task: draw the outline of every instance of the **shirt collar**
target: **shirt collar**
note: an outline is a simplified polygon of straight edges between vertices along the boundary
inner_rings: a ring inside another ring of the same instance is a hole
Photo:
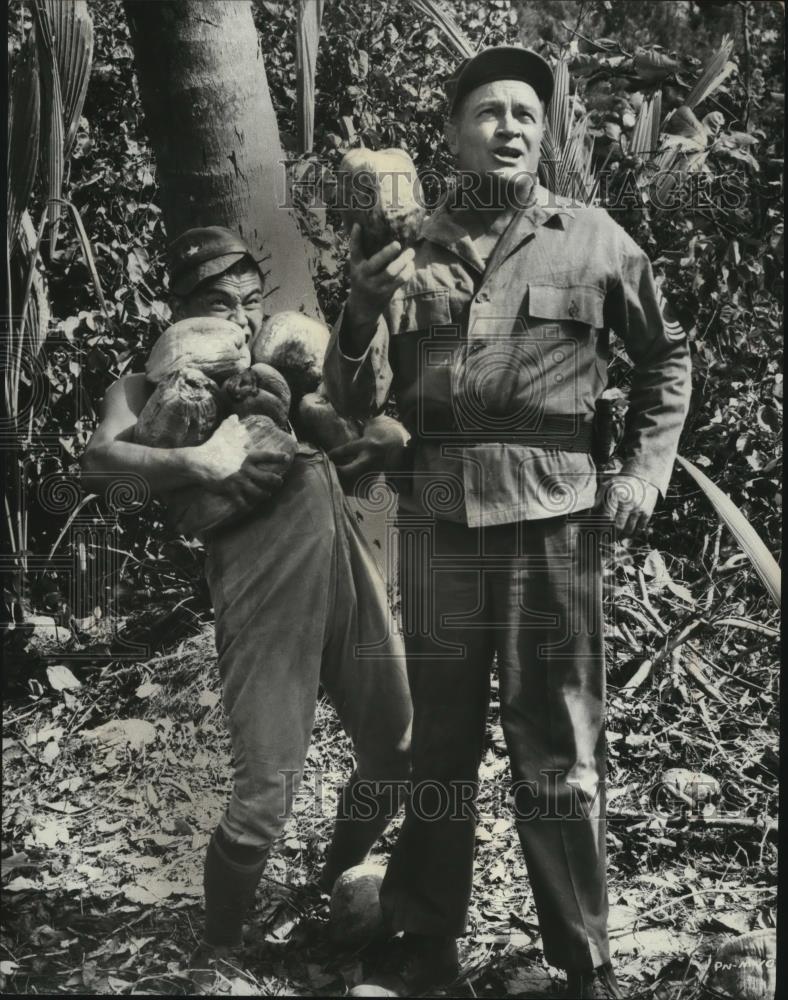
[[[574,213],[570,206],[570,200],[551,192],[540,184],[536,185],[534,203],[517,211],[513,219],[502,217],[493,221],[490,232],[505,236],[506,244],[517,245],[539,227],[548,223],[564,228],[564,216],[574,218]],[[425,239],[444,247],[480,271],[480,261],[472,241],[465,228],[448,207],[449,196],[448,192],[435,211],[422,225],[420,239]]]

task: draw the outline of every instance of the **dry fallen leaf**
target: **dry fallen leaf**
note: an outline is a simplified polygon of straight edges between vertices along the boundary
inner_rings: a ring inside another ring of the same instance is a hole
[[[29,890],[41,890],[41,884],[23,876],[18,876],[10,882],[4,887],[4,891],[15,892]]]
[[[75,676],[69,668],[63,664],[54,664],[47,667],[47,678],[52,688],[57,691],[70,690],[81,688],[82,684]]]
[[[151,697],[156,694],[161,690],[161,685],[159,684],[147,681],[142,684],[136,689],[135,694],[137,698],[144,699]]]
[[[91,740],[108,747],[117,747],[127,743],[132,749],[140,749],[156,740],[156,728],[149,722],[139,719],[121,719],[108,722],[91,730],[83,731],[81,735],[85,739]]]

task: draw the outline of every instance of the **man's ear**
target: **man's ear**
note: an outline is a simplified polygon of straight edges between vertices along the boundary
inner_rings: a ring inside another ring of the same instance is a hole
[[[172,294],[170,301],[171,315],[173,324],[181,319],[186,318],[186,300],[181,296]]]
[[[444,134],[449,148],[452,154],[456,155],[459,149],[458,134],[458,130],[456,122],[453,118],[448,118],[444,124]]]

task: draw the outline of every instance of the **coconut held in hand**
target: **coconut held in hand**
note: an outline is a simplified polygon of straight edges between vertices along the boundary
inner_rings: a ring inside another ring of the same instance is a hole
[[[294,460],[297,446],[293,437],[279,427],[267,416],[256,414],[240,417],[234,414],[225,419],[213,435],[200,446],[202,461],[212,466],[217,479],[227,479],[239,472],[249,453],[258,450],[267,450],[282,455],[285,460],[283,475]],[[243,497],[210,492],[208,490],[184,487],[168,494],[168,507],[171,521],[182,533],[202,536],[206,532],[230,523],[248,513],[252,509]]]
[[[349,949],[360,948],[385,935],[386,927],[380,905],[379,894],[385,871],[383,866],[370,863],[365,863],[346,870],[336,881],[332,891],[329,908],[329,920],[330,936],[335,945]]]
[[[361,436],[361,426],[358,421],[341,417],[337,413],[325,394],[322,384],[316,392],[306,394],[300,401],[297,417],[297,428],[300,437],[326,451],[330,451]]]
[[[252,362],[270,365],[279,371],[285,378],[291,390],[293,401],[297,404],[304,395],[315,391],[322,379],[323,362],[331,333],[324,324],[297,311],[285,311],[274,314],[266,320],[250,345]]]
[[[222,396],[229,411],[243,417],[253,414],[268,416],[281,427],[286,427],[291,401],[291,392],[285,377],[271,366],[263,363],[257,363],[245,371],[236,373],[224,382],[222,389]]]
[[[339,208],[348,232],[356,221],[361,225],[363,248],[368,258],[394,240],[399,241],[403,250],[418,238],[425,213],[425,209],[415,165],[406,150],[393,148],[376,151],[364,148],[349,150],[343,158],[338,169]]]
[[[138,417],[134,430],[134,442],[153,447],[169,448],[195,446],[208,440],[222,419],[224,407],[219,388],[213,380],[196,368],[186,367],[181,370],[164,375],[156,386]]]
[[[215,317],[199,317],[183,319],[171,325],[163,332],[154,345],[146,363],[146,378],[153,383],[158,383],[166,376],[180,371],[187,367],[196,368],[219,383],[234,373],[248,368],[252,364],[244,332],[237,324]]]

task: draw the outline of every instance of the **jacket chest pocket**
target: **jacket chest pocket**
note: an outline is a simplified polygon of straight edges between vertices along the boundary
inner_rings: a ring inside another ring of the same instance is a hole
[[[580,409],[579,378],[584,369],[593,330],[604,326],[603,311],[604,298],[602,290],[592,285],[542,283],[529,283],[527,319],[524,326],[500,320],[500,334],[496,336],[494,322],[486,332],[482,323],[479,337],[473,335],[454,368],[452,385],[455,410],[461,414],[468,429],[500,433],[511,431],[538,430],[546,413],[574,414]]]
[[[565,332],[576,334],[580,331],[576,328],[570,328],[567,324],[578,324],[585,327],[600,328],[604,327],[604,291],[595,285],[571,284],[563,285],[531,282],[529,286],[528,297],[528,316],[537,319],[565,325]]]
[[[431,289],[409,293],[392,303],[393,322],[391,332],[393,336],[417,332],[433,336],[437,328],[452,325],[450,297],[448,289]]]

